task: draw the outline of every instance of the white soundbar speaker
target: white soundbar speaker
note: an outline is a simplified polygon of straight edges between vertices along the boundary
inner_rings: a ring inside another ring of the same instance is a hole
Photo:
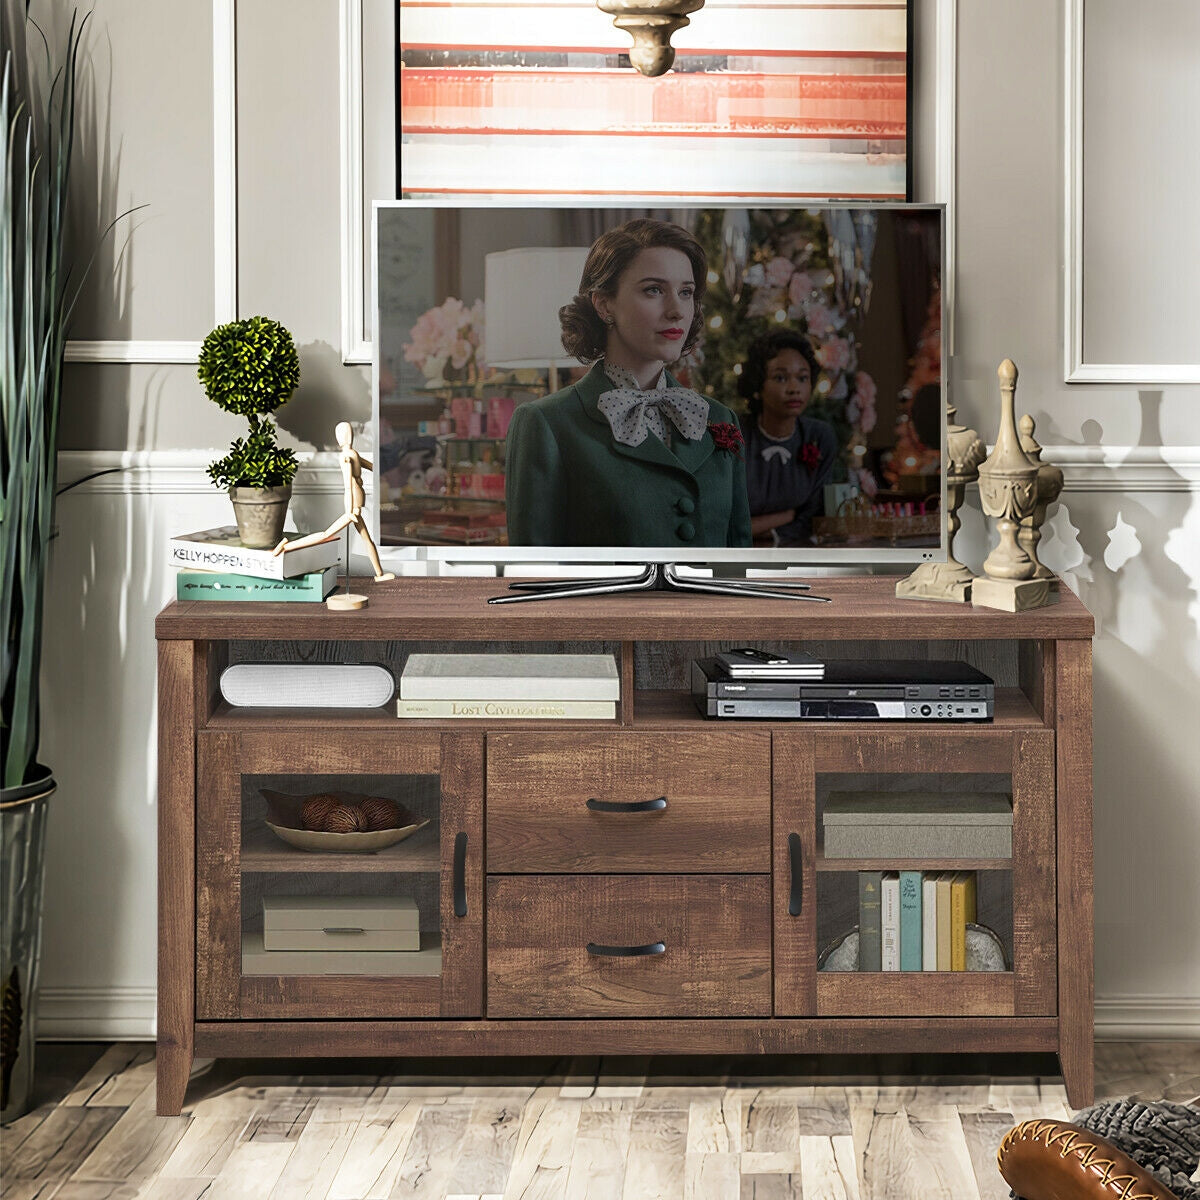
[[[232,666],[223,671],[220,678],[220,693],[231,706],[242,707],[374,708],[382,706],[392,699],[395,689],[394,677],[386,667],[376,664],[299,664],[245,663]]]

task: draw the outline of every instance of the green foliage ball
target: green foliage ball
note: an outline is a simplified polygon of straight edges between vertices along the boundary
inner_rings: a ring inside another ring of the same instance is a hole
[[[291,334],[282,324],[261,315],[217,326],[204,340],[198,360],[198,375],[208,397],[225,411],[249,417],[272,412],[287,401],[299,383],[299,359]]]
[[[293,449],[276,445],[276,430],[270,419],[253,423],[248,437],[235,439],[228,454],[208,466],[208,473],[217,489],[226,490],[233,486],[260,488],[278,487],[291,484],[300,466]]]

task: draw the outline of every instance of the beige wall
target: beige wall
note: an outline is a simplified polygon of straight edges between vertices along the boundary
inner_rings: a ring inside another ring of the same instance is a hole
[[[99,190],[102,212],[148,203],[113,244],[126,247],[116,270],[106,249],[81,313],[76,349],[68,373],[63,422],[64,480],[121,461],[129,468],[69,493],[60,504],[47,618],[45,758],[59,775],[48,860],[42,1026],[44,1036],[148,1036],[153,1028],[155,965],[154,613],[172,594],[160,547],[168,534],[225,520],[226,501],[208,488],[202,466],[239,428],[204,398],[187,358],[214,323],[234,316],[220,282],[236,266],[238,315],[262,312],[286,322],[301,348],[302,388],[280,415],[286,438],[303,451],[328,449],[337,419],[366,420],[370,404],[368,291],[351,231],[374,197],[393,194],[390,0],[364,0],[362,174],[344,175],[345,63],[339,39],[359,0],[263,0],[237,5],[235,88],[226,70],[232,47],[212,32],[234,0],[150,6],[106,0],[90,25],[96,113],[85,135],[91,183],[80,170],[81,205]],[[1200,675],[1200,386],[1064,384],[1064,85],[1069,46],[1061,0],[1009,0],[1004,5],[962,4],[957,13],[957,102],[955,143],[938,146],[936,25],[953,28],[954,0],[919,4],[916,140],[918,199],[952,199],[956,233],[956,346],[950,374],[961,417],[990,439],[995,434],[997,362],[1009,355],[1021,366],[1020,406],[1036,415],[1040,438],[1067,470],[1068,487],[1045,539],[1045,559],[1063,572],[1096,615],[1097,1024],[1102,1032],[1200,1035],[1200,806],[1195,802],[1200,753],[1194,718]],[[298,481],[297,520],[314,523],[336,501],[337,483],[318,458]],[[986,546],[976,498],[970,499],[960,550],[977,564]],[[1178,345],[1195,326],[1196,312],[1164,303],[1155,315]],[[237,172],[214,118],[236,94]],[[1148,148],[1174,154],[1189,128],[1144,130]],[[1119,350],[1129,362],[1168,343],[1139,343],[1132,328]],[[213,234],[235,207],[237,242]],[[952,150],[955,195],[938,193]],[[1090,291],[1089,355],[1101,329]],[[1192,256],[1177,266],[1193,280],[1200,265]]]

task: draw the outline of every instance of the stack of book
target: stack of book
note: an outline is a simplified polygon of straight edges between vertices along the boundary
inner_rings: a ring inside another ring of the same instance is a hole
[[[975,871],[932,871],[858,871],[859,899],[859,971],[966,971],[966,927],[976,921],[977,884]]]
[[[401,676],[396,714],[401,718],[526,719],[616,719],[620,683],[614,657],[603,654],[410,654]]]
[[[319,544],[298,549],[286,549],[277,556],[269,549],[255,549],[242,546],[236,527],[226,526],[173,537],[169,544],[169,564],[178,568],[176,592],[178,600],[225,601],[233,600],[322,602],[337,586],[340,540],[336,535]]]

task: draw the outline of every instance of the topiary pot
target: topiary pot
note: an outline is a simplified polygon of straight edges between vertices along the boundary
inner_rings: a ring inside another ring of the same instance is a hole
[[[234,485],[229,488],[229,494],[233,505],[239,536],[244,546],[251,548],[274,548],[282,538],[284,525],[291,494],[291,484],[267,488],[257,488]]]

